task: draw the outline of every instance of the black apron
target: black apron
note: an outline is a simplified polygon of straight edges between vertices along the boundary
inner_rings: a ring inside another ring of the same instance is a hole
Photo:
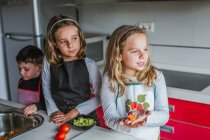
[[[89,100],[91,91],[90,89],[89,74],[86,64],[84,59],[80,59],[76,60],[67,62],[64,62],[57,67],[50,67],[51,73],[51,93],[54,100],[56,104],[60,111],[64,113],[68,113],[71,109],[75,108],[77,105],[86,101]],[[93,117],[96,118],[96,114],[95,111],[89,114]]]

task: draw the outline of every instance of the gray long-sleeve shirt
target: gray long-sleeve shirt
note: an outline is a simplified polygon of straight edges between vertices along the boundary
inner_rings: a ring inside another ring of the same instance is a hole
[[[93,111],[101,105],[100,100],[101,81],[101,75],[95,62],[95,61],[88,58],[85,58],[86,65],[89,73],[89,77],[91,85],[92,85],[91,92],[92,93],[95,95],[94,97],[82,103],[77,105],[76,108],[80,113],[81,114],[88,114]],[[54,112],[59,110],[54,101],[51,94],[50,85],[50,81],[51,77],[50,72],[50,65],[45,56],[43,61],[42,78],[42,82],[43,92],[45,99],[46,106],[47,112],[49,116]]]
[[[118,95],[117,90],[115,94],[110,90],[109,85],[109,79],[107,75],[106,74],[103,78],[101,93],[101,99],[102,105],[104,112],[104,118],[106,123],[111,129],[124,133],[131,135],[140,139],[147,140],[153,140],[158,139],[160,128],[160,126],[164,125],[168,120],[169,118],[169,114],[168,103],[166,86],[165,81],[163,74],[159,71],[155,71],[157,72],[157,78],[155,82],[155,84],[156,88],[153,87],[149,89],[142,86],[137,86],[142,84],[134,83],[133,86],[127,86],[126,91],[127,92],[124,96],[120,97]],[[119,123],[122,118],[127,117],[127,114],[125,105],[127,100],[134,101],[138,102],[138,98],[140,94],[146,94],[146,100],[144,101],[150,103],[150,107],[149,110],[151,111],[151,115],[149,115],[147,119],[147,123],[143,126],[136,128],[129,128],[125,126],[120,125]]]

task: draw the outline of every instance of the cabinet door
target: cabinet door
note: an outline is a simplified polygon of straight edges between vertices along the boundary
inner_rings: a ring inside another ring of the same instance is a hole
[[[210,127],[206,127],[193,124],[179,121],[174,120],[170,119],[168,123],[165,125],[169,126],[174,127],[174,131],[173,133],[169,133],[164,131],[161,131],[161,139],[164,140],[210,140]]]
[[[210,109],[210,105],[198,103],[187,101],[175,99],[169,98],[169,104],[171,109],[170,110],[170,119],[173,119],[182,121],[195,124],[201,125],[205,126],[210,127],[210,112],[209,114]]]

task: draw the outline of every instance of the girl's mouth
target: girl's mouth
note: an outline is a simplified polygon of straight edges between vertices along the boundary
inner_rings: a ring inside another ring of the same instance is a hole
[[[140,62],[136,64],[140,67],[143,67],[145,63],[144,62]]]
[[[76,51],[74,50],[70,51],[68,52],[70,53],[74,53]]]

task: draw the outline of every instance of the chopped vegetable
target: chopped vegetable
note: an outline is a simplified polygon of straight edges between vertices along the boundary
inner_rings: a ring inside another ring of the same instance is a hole
[[[90,126],[96,123],[96,121],[94,119],[90,118],[79,117],[79,118],[73,120],[73,125],[78,126],[84,127],[85,126]]]
[[[129,115],[128,117],[130,121],[135,121],[136,120],[136,116],[134,115]]]

